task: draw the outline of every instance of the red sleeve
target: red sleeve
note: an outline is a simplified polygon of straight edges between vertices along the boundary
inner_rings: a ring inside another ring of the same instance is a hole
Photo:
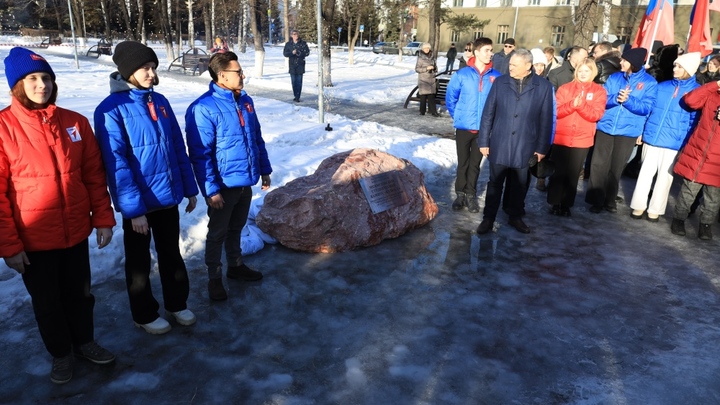
[[[0,134],[0,236],[0,257],[7,258],[16,255],[24,250],[24,245],[20,239],[13,215],[12,205],[8,195],[10,187],[10,164],[4,149],[4,143],[6,140],[7,132],[2,127]]]
[[[694,110],[698,110],[702,108],[705,104],[709,98],[715,95],[720,92],[720,88],[717,82],[712,81],[692,91],[684,96],[683,99],[690,108]]]
[[[96,139],[87,119],[83,118],[80,122],[82,134],[91,134],[91,136],[84,136],[84,142],[82,172],[83,182],[88,192],[92,213],[92,226],[95,228],[112,228],[116,223],[110,201],[109,193],[107,189],[106,176],[100,150]]]
[[[605,112],[607,97],[607,92],[602,86],[596,85],[591,87],[591,90],[593,95],[591,100],[588,100],[587,95],[583,100],[577,110],[579,115],[585,120],[593,123],[598,121],[601,119]]]
[[[564,118],[571,114],[575,111],[575,107],[573,105],[575,95],[572,94],[573,86],[572,81],[559,87],[556,93],[556,97],[557,119]]]

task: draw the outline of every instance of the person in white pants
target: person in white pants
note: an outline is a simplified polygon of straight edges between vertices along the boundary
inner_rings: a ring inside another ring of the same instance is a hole
[[[695,52],[679,56],[674,62],[673,79],[659,83],[656,103],[645,125],[642,137],[642,164],[630,206],[632,210],[631,217],[635,219],[641,219],[647,208],[647,219],[652,222],[657,222],[666,209],[670,189],[673,182],[672,168],[679,150],[692,132],[695,122],[695,114],[682,100],[683,96],[699,86],[694,76],[700,63],[700,52]],[[652,188],[652,195],[648,205],[648,197]],[[657,175],[653,188],[653,178]]]

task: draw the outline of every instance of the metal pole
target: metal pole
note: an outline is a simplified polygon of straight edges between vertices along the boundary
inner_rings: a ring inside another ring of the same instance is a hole
[[[77,45],[75,35],[73,19],[72,8],[70,1],[71,0],[68,0],[69,19],[70,19],[71,30],[74,47],[75,55],[76,68],[79,70],[79,62],[78,58]]]
[[[515,0],[515,15],[513,28],[513,32],[512,37],[515,38],[516,34],[516,30],[518,17],[519,9],[519,0]]]
[[[322,44],[323,40],[322,31],[322,11],[321,0],[317,0],[317,30],[318,70],[318,118],[320,123],[324,123],[324,100],[323,77]]]

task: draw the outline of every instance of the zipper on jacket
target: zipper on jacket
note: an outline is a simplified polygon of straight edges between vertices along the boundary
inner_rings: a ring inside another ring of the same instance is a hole
[[[61,174],[57,157],[55,153],[55,149],[50,145],[48,145],[49,150],[58,181],[58,187],[60,198],[59,197],[62,212],[65,219],[63,222],[63,228],[65,236],[65,244],[68,245],[70,240],[68,225],[66,214],[66,208],[65,199],[66,195],[63,186],[62,174]],[[50,123],[45,112],[42,112],[43,126],[44,126],[43,131],[50,134],[53,138],[55,134],[51,132],[49,127]],[[57,142],[62,142],[62,139],[57,139]]]

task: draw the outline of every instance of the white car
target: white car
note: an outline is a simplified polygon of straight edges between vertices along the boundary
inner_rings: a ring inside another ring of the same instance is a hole
[[[422,42],[410,42],[406,46],[402,48],[402,52],[404,55],[408,55],[417,56],[421,49]]]

